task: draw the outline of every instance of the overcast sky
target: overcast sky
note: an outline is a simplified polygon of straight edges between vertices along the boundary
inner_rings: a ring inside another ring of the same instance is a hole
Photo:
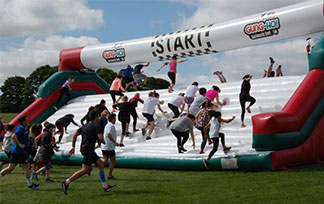
[[[154,1],[146,0],[57,0],[0,0],[0,87],[7,77],[17,75],[26,77],[39,66],[48,64],[52,66],[58,65],[60,50],[70,48],[132,39],[151,36],[186,28],[225,21],[273,9],[292,4],[302,2],[303,0],[182,0],[158,0]],[[238,81],[245,73],[251,73],[257,78],[261,78],[264,70],[269,66],[269,55],[276,59],[276,65],[281,64],[284,75],[299,75],[307,73],[307,60],[305,52],[305,36],[294,39],[288,40],[215,54],[200,57],[190,58],[188,62],[178,65],[177,87],[187,86],[189,81],[197,80],[203,82],[207,80],[218,84],[218,79],[211,73],[217,70],[221,70],[229,81]],[[167,78],[166,69],[158,73],[154,72],[163,62],[158,62],[151,65],[145,72],[150,76]],[[112,68],[117,72],[120,68]]]

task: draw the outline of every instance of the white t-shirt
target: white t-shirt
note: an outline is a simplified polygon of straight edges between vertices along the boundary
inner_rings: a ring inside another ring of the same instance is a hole
[[[191,86],[188,86],[186,91],[185,96],[188,97],[194,98],[195,97],[198,90],[199,90],[198,86],[194,85],[189,85]]]
[[[101,144],[101,149],[107,151],[115,150],[115,146],[113,142],[108,138],[108,134],[111,134],[113,139],[116,141],[117,136],[116,133],[116,129],[114,125],[115,124],[113,124],[109,122],[108,122],[105,127],[104,130],[104,139],[106,144]]]
[[[211,124],[210,129],[210,133],[209,131],[210,138],[217,138],[219,137],[219,133],[221,125],[220,124],[217,118],[213,117],[210,121],[209,123]]]
[[[177,96],[176,98],[171,101],[170,100],[170,104],[171,104],[177,107],[180,107],[180,105],[184,104],[184,97],[182,96]]]
[[[205,96],[201,95],[198,95],[195,99],[191,105],[191,107],[196,106],[196,107],[200,107],[204,102],[208,100]]]
[[[7,131],[4,136],[3,145],[3,150],[6,152],[11,152],[11,148],[13,144],[13,137],[12,139],[13,132],[11,132]]]
[[[155,106],[161,102],[156,98],[154,97],[150,97],[148,98],[145,100],[144,99],[144,104],[143,108],[142,113],[146,113],[152,115],[153,115],[154,109],[155,111]]]

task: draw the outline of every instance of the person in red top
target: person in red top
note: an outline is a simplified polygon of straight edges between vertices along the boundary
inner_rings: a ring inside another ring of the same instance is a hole
[[[114,80],[111,85],[110,90],[110,94],[112,98],[113,102],[114,105],[116,101],[115,95],[116,97],[116,95],[120,96],[117,100],[117,104],[123,95],[124,97],[124,95],[120,90],[124,91],[122,92],[128,92],[123,88],[122,83],[122,79],[124,78],[120,75],[118,75]]]
[[[168,73],[168,77],[170,78],[171,82],[170,87],[168,91],[170,94],[173,90],[173,88],[175,84],[176,80],[177,65],[178,63],[182,63],[188,61],[188,59],[183,60],[179,61],[177,60],[177,56],[175,55],[173,55],[170,61],[163,64],[157,71],[158,72],[165,66],[169,64],[170,67]]]
[[[136,129],[137,120],[138,116],[136,110],[136,108],[138,104],[138,102],[142,102],[140,103],[144,104],[144,102],[140,97],[140,93],[136,93],[134,97],[130,99],[129,103],[130,102],[133,106],[133,107],[132,111],[130,113],[133,119],[133,132],[135,132],[139,130],[140,129]]]

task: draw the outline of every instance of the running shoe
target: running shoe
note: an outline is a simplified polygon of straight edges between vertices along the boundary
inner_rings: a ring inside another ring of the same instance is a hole
[[[120,147],[123,147],[126,146],[122,143],[120,143]]]
[[[204,154],[203,150],[202,152],[201,150],[199,154]]]
[[[135,132],[139,131],[139,129],[133,129],[133,132]]]
[[[27,187],[31,188],[30,189],[36,188],[40,185],[37,183],[33,183]]]
[[[185,152],[187,152],[187,151],[184,147],[180,147],[181,150]]]
[[[271,65],[272,64],[276,63],[275,62],[273,58],[271,57],[269,57]]]
[[[126,131],[126,136],[130,136],[132,134],[130,132]]]
[[[204,161],[203,159],[204,165],[206,168],[207,170],[209,167],[209,161],[208,161],[205,159]]]
[[[151,140],[151,138],[152,137],[148,136],[147,135],[146,140]]]
[[[108,192],[112,190],[118,186],[116,185],[109,185],[103,189],[105,190],[103,191]]]
[[[66,184],[66,180],[62,180],[64,181],[61,181],[62,188],[65,195],[69,194],[67,193],[69,185]]]
[[[225,147],[223,150],[225,154],[229,152],[231,148],[232,147]]]
[[[113,176],[109,176],[108,175],[107,180],[115,180],[116,178],[112,175]]]

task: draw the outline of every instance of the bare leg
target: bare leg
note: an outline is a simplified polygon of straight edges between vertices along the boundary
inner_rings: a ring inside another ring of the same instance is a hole
[[[30,177],[31,172],[30,168],[30,164],[28,163],[26,164],[24,164],[23,167],[25,175],[25,178],[29,179]]]
[[[115,165],[116,159],[116,158],[117,157],[114,156],[110,157],[110,162],[111,160],[109,167],[109,172],[108,177],[111,177],[112,175],[113,170]]]
[[[155,127],[155,121],[151,121],[150,123],[149,136],[151,135]]]
[[[82,168],[78,171],[73,174],[73,175],[68,179],[72,182],[77,179],[81,177],[88,172],[88,170],[92,167],[84,164],[82,164]]]
[[[4,169],[0,172],[2,176],[3,176],[13,171],[15,168],[17,164],[13,163],[9,163],[8,167]]]

